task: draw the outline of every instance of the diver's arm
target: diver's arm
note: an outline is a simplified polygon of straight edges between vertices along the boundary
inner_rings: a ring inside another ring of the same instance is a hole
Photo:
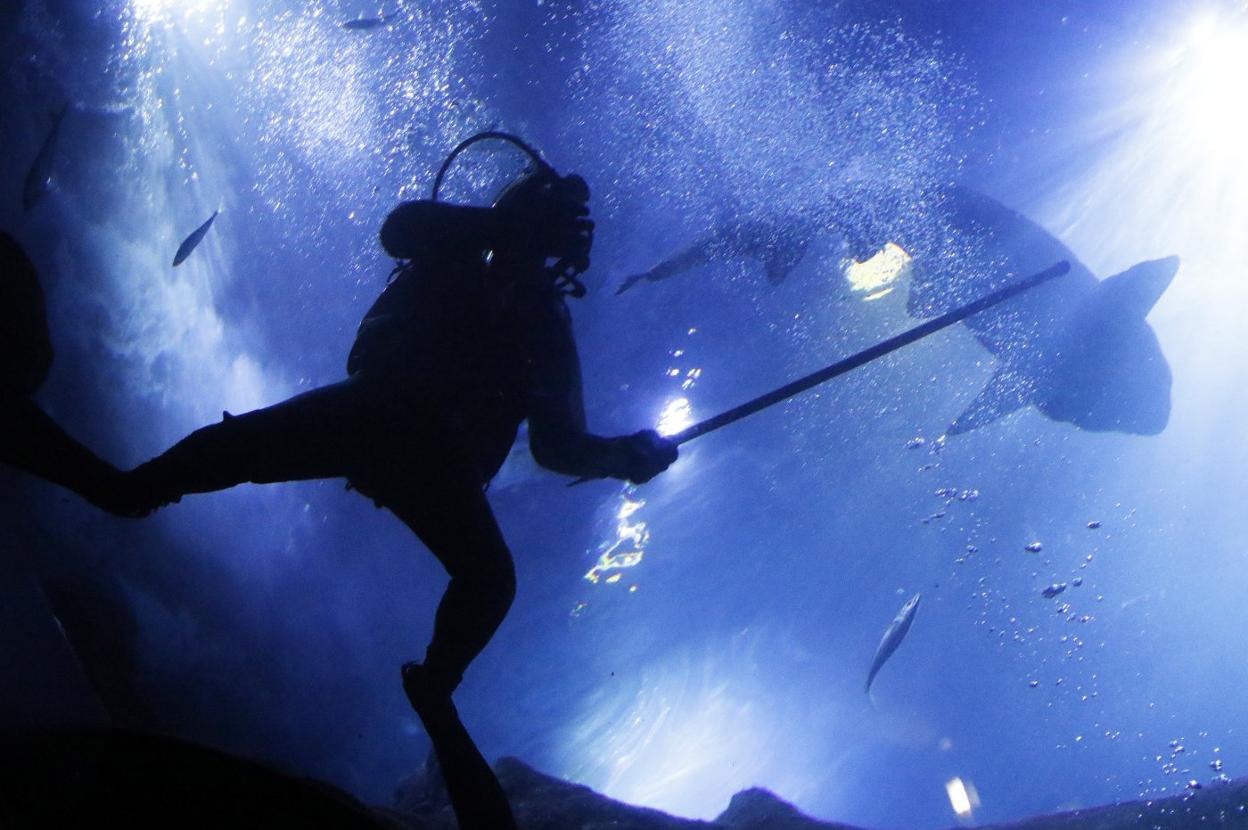
[[[584,406],[581,370],[578,356],[570,337],[552,337],[543,349],[547,351],[534,368],[534,395],[529,420],[529,443],[534,459],[543,467],[569,475],[595,478],[615,476],[624,469],[614,440],[588,432]]]
[[[651,430],[643,431],[632,435],[608,438],[590,433],[587,428],[584,406],[581,368],[565,310],[559,323],[550,327],[538,363],[534,366],[533,395],[529,419],[530,450],[538,464],[559,473],[586,478],[618,478],[640,483],[648,480],[667,468],[677,457],[676,445]]]

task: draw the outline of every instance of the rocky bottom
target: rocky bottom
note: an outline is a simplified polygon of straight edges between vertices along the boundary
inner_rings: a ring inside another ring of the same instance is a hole
[[[284,773],[273,767],[172,738],[118,730],[76,729],[5,736],[0,741],[0,828],[53,828],[97,826],[366,828],[370,830],[452,830],[456,825],[437,772],[428,765],[400,785],[392,808],[369,807],[330,785]],[[516,759],[504,758],[495,766],[522,830],[694,830],[698,828],[731,828],[735,830],[861,830],[847,825],[810,818],[765,789],[749,789],[736,794],[725,811],[712,821],[690,820],[618,802],[584,787],[542,774]],[[1185,795],[1064,812],[991,827],[997,830],[1162,830],[1248,826],[1248,780],[1239,780]]]

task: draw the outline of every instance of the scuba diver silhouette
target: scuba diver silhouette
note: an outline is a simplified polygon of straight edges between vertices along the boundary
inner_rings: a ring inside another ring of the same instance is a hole
[[[5,352],[15,356],[0,389],[0,461],[61,485],[113,514],[140,518],[189,494],[221,490],[238,484],[345,477],[350,486],[402,520],[437,557],[450,576],[424,660],[403,666],[403,688],[431,738],[461,828],[507,828],[515,825],[502,789],[460,721],[451,698],[467,667],[493,636],[512,603],[516,587],[513,561],[483,491],[507,456],[520,424],[528,419],[531,453],[540,465],[564,474],[648,482],[677,458],[676,445],[650,429],[610,439],[587,432],[579,361],[564,297],[586,293],[578,277],[588,268],[594,228],[588,216],[589,187],[579,175],[561,176],[527,144],[508,133],[488,132],[471,137],[453,150],[436,176],[431,199],[402,203],[389,214],[380,231],[381,244],[399,262],[392,279],[363,319],[347,362],[348,378],[197,430],[155,458],[128,472],[119,471],[72,438],[31,400],[51,361],[39,358],[47,330],[34,267],[11,239],[0,239],[6,274],[0,285],[6,313],[38,325],[6,326],[5,336],[20,340]],[[438,202],[442,176],[462,150],[483,139],[507,140],[529,156],[533,169],[507,187],[487,209]]]

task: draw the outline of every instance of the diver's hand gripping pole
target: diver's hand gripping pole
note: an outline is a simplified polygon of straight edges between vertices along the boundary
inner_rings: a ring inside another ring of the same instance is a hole
[[[1069,271],[1071,265],[1066,261],[1060,261],[1054,265],[947,313],[927,321],[842,360],[705,420],[667,437],[678,445],[683,444],[763,410],[890,353],[1038,286]],[[567,486],[575,486],[594,479],[581,477]]]

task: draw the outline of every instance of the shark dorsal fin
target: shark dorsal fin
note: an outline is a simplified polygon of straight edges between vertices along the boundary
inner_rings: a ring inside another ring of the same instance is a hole
[[[1179,266],[1179,257],[1171,256],[1166,258],[1141,262],[1124,271],[1104,279],[1098,287],[1098,292],[1107,300],[1117,305],[1125,311],[1141,319],[1147,315],[1170,284]]]

